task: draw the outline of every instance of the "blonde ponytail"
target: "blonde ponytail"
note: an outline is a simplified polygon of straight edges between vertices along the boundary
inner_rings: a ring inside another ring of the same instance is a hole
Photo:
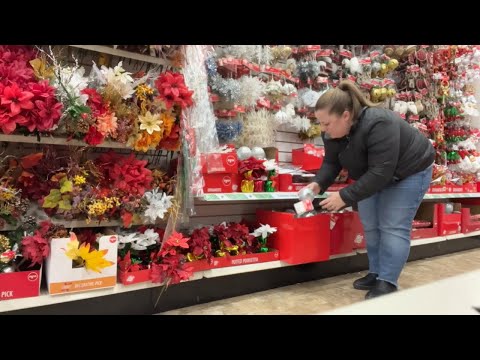
[[[340,116],[346,111],[353,113],[353,120],[355,121],[364,106],[369,107],[374,107],[378,105],[368,100],[354,83],[348,80],[342,80],[336,88],[328,90],[318,100],[315,107],[315,111],[325,109],[329,109],[329,113]]]

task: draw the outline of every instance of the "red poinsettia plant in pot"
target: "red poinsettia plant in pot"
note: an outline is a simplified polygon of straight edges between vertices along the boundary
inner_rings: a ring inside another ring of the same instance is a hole
[[[151,273],[150,277],[153,283],[163,283],[166,285],[175,284],[188,279],[193,275],[193,268],[187,263],[185,254],[183,254],[184,250],[189,248],[189,239],[182,234],[174,231],[168,239],[164,243],[162,247],[156,252],[152,254]]]

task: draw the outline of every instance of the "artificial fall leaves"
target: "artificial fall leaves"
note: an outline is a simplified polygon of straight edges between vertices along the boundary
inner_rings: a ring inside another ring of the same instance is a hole
[[[101,250],[91,249],[89,243],[84,243],[80,244],[75,234],[71,232],[70,236],[70,240],[67,244],[65,251],[65,255],[71,259],[79,266],[85,266],[86,269],[96,272],[101,273],[101,270],[105,268],[114,264],[113,262],[109,261],[104,258],[108,251],[107,249]]]

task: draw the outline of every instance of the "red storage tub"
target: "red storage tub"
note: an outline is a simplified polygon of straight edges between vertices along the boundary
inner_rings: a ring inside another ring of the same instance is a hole
[[[445,204],[441,203],[438,206],[438,225],[439,231],[438,235],[442,236],[447,235],[456,234],[461,232],[462,215],[461,212],[461,203],[454,203],[454,212],[448,215],[445,211]]]
[[[350,253],[356,248],[365,248],[365,239],[362,225],[357,212],[346,212],[344,213],[336,214],[332,214],[331,241],[331,255],[345,254]]]
[[[269,236],[269,246],[278,250],[280,255],[279,259],[291,264],[298,264],[325,261],[329,259],[330,253],[330,214],[319,214],[315,216],[304,218],[296,218],[294,214],[264,210],[257,210],[257,221],[262,224],[269,224],[270,226],[277,227],[277,232]]]

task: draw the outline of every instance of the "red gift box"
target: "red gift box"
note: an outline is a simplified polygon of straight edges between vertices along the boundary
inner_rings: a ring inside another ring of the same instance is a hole
[[[467,183],[463,185],[463,189],[464,193],[473,193],[477,192],[477,183]]]
[[[40,292],[41,268],[37,270],[29,270],[10,273],[4,273],[0,274],[0,300],[6,300],[39,296]]]
[[[438,206],[438,226],[439,230],[438,235],[442,236],[443,235],[448,235],[460,233],[461,231],[462,216],[461,211],[461,203],[453,203],[454,209],[453,213],[449,214],[445,213],[445,204],[441,203]]]
[[[299,149],[292,149],[292,164],[300,167],[304,170],[308,171],[319,170],[322,164],[325,152],[323,147],[316,147],[312,144],[304,144],[304,147]]]
[[[310,183],[314,178],[314,174],[291,175],[293,174],[278,174],[278,185],[279,191],[284,192],[297,192]],[[293,182],[294,178],[296,182]]]
[[[207,174],[203,175],[204,181],[204,193],[229,193],[238,191],[239,187],[239,180],[240,176],[238,174],[228,173],[221,173],[217,174]]]
[[[221,153],[201,154],[200,160],[202,167],[202,173],[205,174],[228,173],[238,173],[238,160],[236,152],[233,151],[229,153]]]
[[[418,228],[412,228],[411,235],[412,240],[424,238],[430,238],[438,236],[439,232],[438,225],[438,204],[432,203],[421,203],[419,209],[418,209],[414,219],[419,220],[426,221],[430,223],[430,227]]]
[[[446,185],[431,185],[429,188],[428,193],[449,193],[450,191],[450,187]]]
[[[294,214],[264,210],[257,210],[257,222],[278,228],[276,232],[269,237],[269,246],[278,250],[280,254],[280,259],[290,264],[298,264],[325,261],[329,259],[330,253],[330,214],[319,214],[314,216],[303,218],[296,218]]]

